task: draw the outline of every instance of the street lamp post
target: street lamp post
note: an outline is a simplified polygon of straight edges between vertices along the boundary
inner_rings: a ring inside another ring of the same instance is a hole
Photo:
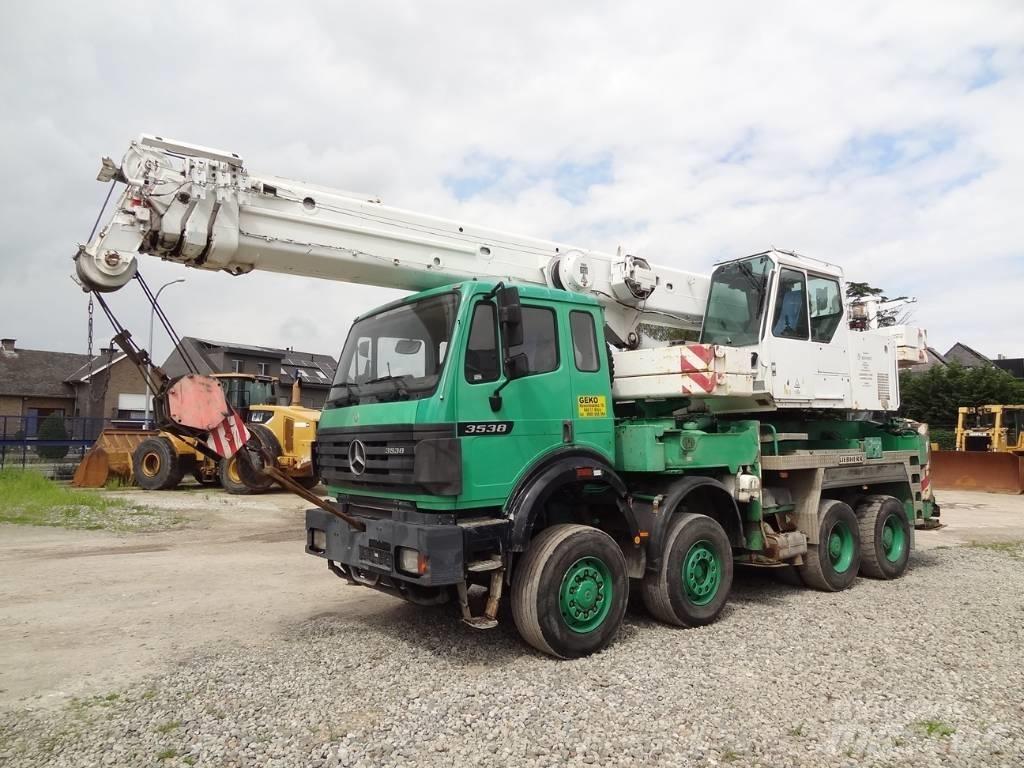
[[[160,294],[164,289],[173,284],[185,282],[185,278],[180,278],[166,283],[159,288],[154,297],[154,305],[151,309],[149,324],[148,340],[147,351],[151,357],[153,353],[153,328],[154,322],[155,306],[158,301]],[[145,396],[144,428],[150,429],[150,403],[152,395],[147,389]],[[152,358],[148,367],[151,371],[152,365]]]

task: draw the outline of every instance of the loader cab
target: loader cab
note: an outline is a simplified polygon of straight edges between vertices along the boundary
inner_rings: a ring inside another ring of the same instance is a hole
[[[786,252],[774,250],[717,265],[711,277],[708,303],[701,335],[702,343],[748,350],[753,394],[764,393],[779,407],[834,407],[850,398],[850,360],[847,328],[842,292],[842,271],[833,265]]]
[[[546,456],[565,451],[584,451],[614,457],[614,432],[607,350],[602,340],[603,314],[595,299],[541,286],[518,286],[473,281],[423,292],[356,319],[340,356],[339,367],[319,425],[317,456],[321,475],[332,492],[410,501],[422,509],[500,508],[509,498],[517,482]]]
[[[263,405],[276,405],[277,401],[276,391],[277,387],[277,379],[272,377],[259,375],[230,373],[230,374],[214,374],[224,390],[226,399],[229,405],[237,411],[247,420],[250,406]]]

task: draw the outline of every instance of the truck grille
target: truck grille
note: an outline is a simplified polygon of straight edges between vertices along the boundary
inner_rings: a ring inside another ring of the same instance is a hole
[[[322,428],[317,431],[316,460],[321,479],[328,485],[368,488],[372,487],[397,490],[403,486],[415,491],[419,484],[415,478],[417,445],[424,440],[455,438],[454,424],[442,425],[395,425],[364,427]]]

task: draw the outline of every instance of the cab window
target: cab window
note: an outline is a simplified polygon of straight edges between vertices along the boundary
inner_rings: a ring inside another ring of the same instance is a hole
[[[776,337],[807,340],[808,336],[808,315],[806,285],[803,273],[795,270],[783,268],[780,275],[772,328]]]
[[[492,382],[498,379],[500,374],[496,314],[495,304],[483,300],[475,306],[470,327],[465,363],[465,378],[470,383]]]
[[[511,347],[509,351],[510,355],[525,353],[528,361],[528,374],[538,374],[556,370],[559,366],[559,356],[556,320],[554,310],[547,308],[522,306],[523,344]]]
[[[594,320],[590,313],[581,311],[571,311],[570,316],[570,326],[576,369],[583,372],[595,372],[599,370],[599,360]]]
[[[810,302],[810,317],[811,339],[816,342],[828,343],[834,335],[844,315],[839,285],[838,281],[830,278],[812,275],[808,275],[807,283]]]

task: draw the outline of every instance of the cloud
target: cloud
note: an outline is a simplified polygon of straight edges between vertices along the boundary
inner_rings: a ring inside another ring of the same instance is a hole
[[[102,154],[118,157],[137,133],[147,131],[239,152],[253,170],[374,194],[396,206],[605,250],[619,246],[677,268],[709,272],[713,261],[777,245],[841,264],[849,277],[920,298],[914,313],[941,350],[959,339],[989,354],[1024,355],[1019,207],[1024,191],[1024,5],[994,0],[967,4],[922,2],[648,4],[594,3],[584,13],[531,1],[502,7],[469,3],[290,4],[286,14],[275,4],[163,4],[142,15],[111,2],[74,5],[21,4],[7,9],[0,35],[0,151],[6,178],[0,189],[0,333],[39,348],[84,351],[86,300],[68,278],[75,244],[87,237],[106,189],[93,180]],[[144,259],[141,268],[152,286],[184,276],[187,281],[164,292],[168,312],[182,334],[337,352],[353,317],[398,293],[264,273],[234,278]],[[110,298],[138,339],[144,337],[149,311],[136,289]]]

